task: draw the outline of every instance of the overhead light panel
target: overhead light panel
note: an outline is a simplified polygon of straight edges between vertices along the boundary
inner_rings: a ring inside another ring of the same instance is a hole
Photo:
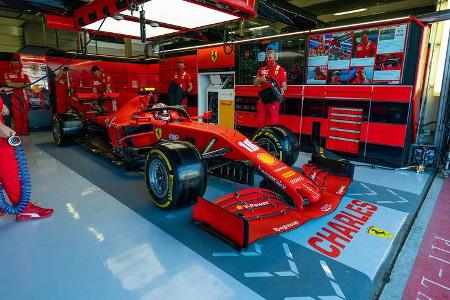
[[[122,35],[131,36],[139,38],[141,35],[140,23],[126,20],[122,20],[118,21],[110,17],[107,17],[100,30],[100,32],[104,32],[117,34]],[[147,24],[146,25],[145,29],[147,38],[150,38],[163,35],[173,33],[178,31],[163,27],[153,27]],[[87,30],[91,30],[96,31],[100,26],[103,20],[100,20],[86,26],[82,27]]]
[[[365,11],[368,9],[366,8],[360,8],[362,9],[351,10],[342,12],[334,13],[334,15],[338,16],[343,15],[356,13]]]
[[[250,28],[249,29],[249,30],[254,31],[254,30],[258,30],[263,29],[271,27],[267,25],[263,26],[256,27]]]
[[[152,0],[144,3],[144,9],[146,12],[146,19],[153,21],[191,29],[221,23],[232,21],[239,19],[238,17],[230,14],[182,0]],[[130,11],[125,11],[121,14],[131,16]]]

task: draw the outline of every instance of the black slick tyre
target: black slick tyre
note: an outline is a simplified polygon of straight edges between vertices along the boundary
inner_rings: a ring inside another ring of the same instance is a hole
[[[149,151],[145,165],[145,179],[152,202],[158,207],[162,209],[169,209],[177,207],[181,205],[194,202],[198,196],[203,196],[207,185],[207,174],[205,164],[199,152],[192,144],[185,142],[163,142],[157,144]]]
[[[297,144],[297,139],[295,135],[286,127],[277,125],[278,126],[267,126],[263,128],[256,131],[252,138],[253,142],[259,145],[278,159],[289,166],[291,166],[296,162],[299,155],[299,150]]]
[[[84,131],[84,125],[83,121],[80,116],[76,114],[70,113],[60,114],[58,113],[53,116],[53,127],[52,132],[55,143],[59,146],[63,146],[68,144],[72,142],[74,138],[81,136]]]

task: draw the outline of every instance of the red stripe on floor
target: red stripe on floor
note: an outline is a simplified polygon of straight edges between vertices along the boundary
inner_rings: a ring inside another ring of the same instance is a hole
[[[446,180],[441,189],[440,194],[429,223],[423,240],[413,268],[403,295],[403,299],[450,299],[450,181]]]

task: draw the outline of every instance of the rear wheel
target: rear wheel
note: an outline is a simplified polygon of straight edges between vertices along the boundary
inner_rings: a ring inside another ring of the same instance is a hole
[[[258,130],[253,136],[252,140],[278,159],[287,165],[292,166],[296,161],[299,155],[299,150],[297,144],[297,139],[295,135],[287,128],[283,126],[268,126]]]
[[[148,154],[145,166],[145,180],[153,203],[160,208],[165,209],[171,209],[186,203],[190,203],[196,200],[197,196],[203,196],[206,189],[207,181],[207,175],[205,165],[197,149],[191,144],[184,142],[164,142],[156,145],[152,148]]]
[[[82,118],[79,115],[71,113],[62,114],[56,113],[53,118],[53,131],[52,129],[53,137],[55,142],[58,146],[62,146],[72,142],[74,138],[81,136],[84,131],[84,126]]]

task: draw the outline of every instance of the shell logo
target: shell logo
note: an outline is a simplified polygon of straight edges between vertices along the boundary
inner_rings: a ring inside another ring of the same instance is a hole
[[[264,163],[271,166],[276,164],[277,162],[276,158],[271,155],[267,153],[259,153],[257,156],[258,160],[259,160]]]
[[[237,205],[236,208],[238,210],[242,210],[245,208],[241,205]]]

